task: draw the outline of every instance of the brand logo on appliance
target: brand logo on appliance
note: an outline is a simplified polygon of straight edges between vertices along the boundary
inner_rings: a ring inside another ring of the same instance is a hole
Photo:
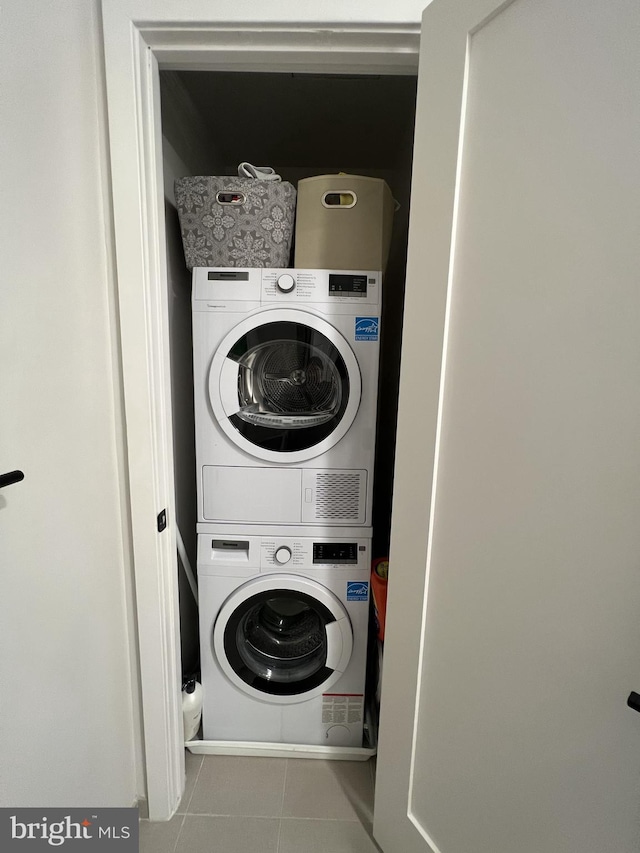
[[[347,582],[347,601],[361,601],[365,602],[368,600],[369,586],[369,582]]]
[[[379,332],[379,317],[355,317],[355,341],[377,341]]]

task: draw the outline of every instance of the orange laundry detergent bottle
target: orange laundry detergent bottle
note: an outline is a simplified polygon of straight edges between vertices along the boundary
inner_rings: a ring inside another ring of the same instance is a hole
[[[377,636],[380,641],[384,640],[386,613],[387,589],[389,564],[388,557],[374,559],[372,564],[371,581],[371,587],[377,633]]]

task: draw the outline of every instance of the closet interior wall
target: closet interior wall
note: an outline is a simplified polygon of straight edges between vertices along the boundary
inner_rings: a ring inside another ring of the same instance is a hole
[[[173,188],[174,178],[186,175],[234,175],[241,160],[274,167],[283,179],[296,185],[300,179],[314,175],[346,172],[385,179],[400,206],[394,218],[390,256],[384,281],[381,335],[379,396],[373,519],[373,556],[387,556],[389,543],[409,207],[416,78],[407,76],[369,76],[190,71],[164,71],[160,72],[167,237],[167,256],[177,522],[194,572],[196,565],[196,515],[191,316],[191,275],[185,265]],[[180,571],[180,603],[183,673],[193,672],[198,666],[197,612],[184,573]]]

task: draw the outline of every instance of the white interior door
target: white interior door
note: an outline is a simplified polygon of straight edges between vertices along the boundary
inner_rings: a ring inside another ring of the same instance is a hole
[[[541,853],[636,853],[640,847],[640,716],[626,705],[630,691],[640,691],[640,213],[640,128],[639,45],[640,8],[635,0],[513,0],[435,0],[424,13],[390,570],[391,574],[374,833],[385,853]]]

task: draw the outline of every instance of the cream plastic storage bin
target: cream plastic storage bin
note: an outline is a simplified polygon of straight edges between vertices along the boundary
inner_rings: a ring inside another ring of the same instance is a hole
[[[175,194],[187,267],[202,266],[285,268],[289,266],[295,213],[296,189],[288,182],[265,181],[243,177],[221,176],[196,176],[180,178],[175,181]]]
[[[388,259],[395,203],[389,186],[381,179],[355,175],[340,174],[317,176],[300,180],[298,184],[298,198],[295,240],[295,268],[356,270],[385,270]]]

